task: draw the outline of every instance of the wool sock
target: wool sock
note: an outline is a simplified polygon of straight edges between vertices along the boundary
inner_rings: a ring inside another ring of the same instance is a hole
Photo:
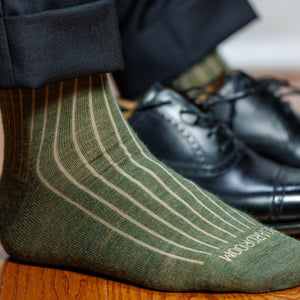
[[[183,88],[186,89],[197,86],[204,86],[215,82],[224,72],[229,70],[229,68],[224,61],[216,51],[214,51],[203,59],[202,61],[194,65],[176,78],[175,81],[178,84]]]
[[[216,90],[222,86],[223,80],[222,76],[225,72],[230,70],[225,62],[217,52],[216,50],[210,54],[205,57],[202,61],[195,64],[191,67],[182,73],[176,78],[167,84],[168,87],[173,88],[177,90],[179,87],[184,89],[188,89],[192,87],[200,87],[204,86],[210,91]],[[137,105],[136,104],[134,108],[132,107],[133,103],[140,103],[144,98],[145,92],[137,97],[129,100],[125,99],[120,99],[119,105],[124,111],[127,118],[132,114],[131,111],[135,109]],[[129,111],[129,116],[128,117],[126,111]]]
[[[222,291],[263,292],[290,288],[300,284],[300,243],[295,240],[262,225],[243,213],[231,208],[211,194],[175,173],[155,159],[137,138],[124,119],[109,89],[106,76],[100,75],[52,84],[34,90],[26,89],[0,91],[0,100],[5,130],[5,152],[4,171],[1,181],[1,211],[0,220],[2,245],[11,256],[24,262],[47,265],[84,269],[149,288],[170,291]]]

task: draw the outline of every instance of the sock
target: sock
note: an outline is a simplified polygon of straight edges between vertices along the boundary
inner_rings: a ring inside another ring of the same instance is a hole
[[[203,59],[202,61],[194,65],[176,78],[175,82],[185,89],[197,86],[204,86],[212,83],[219,79],[219,78],[224,72],[229,70],[229,68],[223,60],[216,51],[214,51]]]
[[[1,213],[0,218],[2,243],[7,252],[13,257],[24,262],[46,265],[72,267],[91,271],[149,288],[170,291],[239,291],[256,293],[290,288],[300,284],[300,243],[293,239],[260,224],[244,214],[229,207],[214,196],[172,171],[155,159],[133,133],[124,119],[109,89],[106,77],[99,75],[52,84],[35,90],[24,89],[1,91],[0,100],[5,130],[5,153],[4,170],[1,182]]]
[[[205,57],[202,61],[197,63],[181,74],[170,83],[166,86],[177,89],[178,84],[182,89],[188,89],[195,86],[199,87],[206,86],[208,90],[212,91],[216,90],[222,86],[223,80],[220,76],[226,71],[230,70],[225,62],[216,51],[214,51]],[[132,105],[129,103],[132,102],[140,103],[144,98],[145,93],[144,93],[133,99],[122,101],[119,105],[127,110],[132,110]]]

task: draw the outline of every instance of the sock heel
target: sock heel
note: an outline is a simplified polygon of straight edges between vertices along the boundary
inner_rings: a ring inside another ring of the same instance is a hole
[[[24,184],[17,180],[11,178],[7,174],[3,174],[1,179],[0,186],[0,235],[1,243],[6,252],[10,254],[13,253],[14,245],[19,241],[14,241],[14,236],[17,236],[11,232],[11,228],[15,227],[16,223],[18,223],[18,215],[20,210],[19,207],[22,202],[24,195],[25,188]],[[18,234],[22,234],[21,232]]]

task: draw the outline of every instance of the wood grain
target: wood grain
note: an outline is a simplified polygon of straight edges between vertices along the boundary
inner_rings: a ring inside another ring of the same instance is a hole
[[[293,289],[274,293],[270,293],[255,295],[251,294],[229,293],[167,293],[152,291],[121,283],[100,278],[100,277],[88,275],[73,271],[26,265],[9,260],[8,256],[2,248],[0,251],[0,300],[84,300],[201,300],[234,300],[238,299],[243,300],[300,300],[300,287]]]
[[[164,293],[142,289],[137,287],[92,276],[73,271],[25,265],[9,260],[8,256],[2,248],[0,248],[0,300],[103,300],[204,300],[296,300],[300,300],[300,287],[295,289],[274,293],[254,295],[231,293],[224,294],[208,293]],[[278,74],[277,72],[276,76],[290,79],[296,85],[300,85],[300,75],[296,74]],[[0,121],[0,175],[1,173],[1,165],[3,154],[3,141],[2,126]],[[291,99],[293,107],[300,113],[300,99]],[[263,75],[261,72],[256,75]]]
[[[1,267],[0,284],[0,300],[19,300],[28,299],[32,300],[39,299],[48,300],[61,299],[84,299],[107,300],[107,282],[99,277],[91,276],[74,272],[57,269],[46,268],[34,266],[25,265],[10,261],[5,261]]]

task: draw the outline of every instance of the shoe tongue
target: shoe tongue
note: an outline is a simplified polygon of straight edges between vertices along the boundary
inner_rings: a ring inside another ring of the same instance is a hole
[[[152,85],[152,86],[147,92],[144,97],[141,103],[145,105],[149,104],[147,103],[152,103],[152,105],[155,101],[160,92],[164,90],[164,88],[161,83],[156,83]]]
[[[184,106],[190,105],[185,98],[175,91],[164,87],[164,86],[159,83],[155,83],[148,91],[145,95],[140,105],[140,107],[150,107],[168,103],[173,102],[181,103],[181,105],[186,105]]]
[[[241,71],[232,71],[234,72],[229,72],[225,74],[225,82],[223,86],[219,91],[218,93],[223,96],[231,96],[238,92],[239,92],[244,89],[249,88],[249,86],[252,86],[255,82],[255,80],[245,73]]]

